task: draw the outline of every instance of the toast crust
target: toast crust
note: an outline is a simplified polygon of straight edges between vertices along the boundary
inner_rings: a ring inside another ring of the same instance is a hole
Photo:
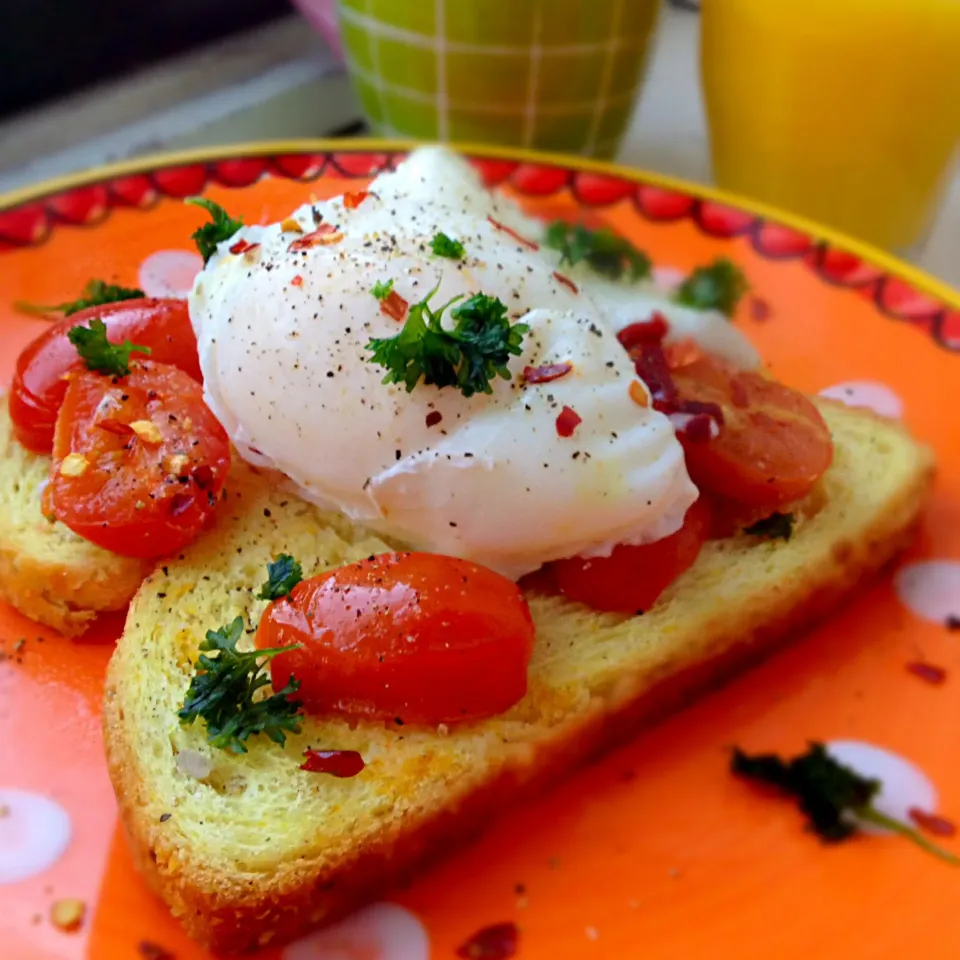
[[[472,837],[495,816],[545,788],[575,766],[632,735],[730,677],[829,613],[861,583],[879,570],[909,543],[933,480],[932,453],[908,439],[904,429],[867,413],[845,411],[821,404],[832,425],[854,419],[902,445],[908,444],[912,459],[866,521],[857,526],[855,536],[840,536],[800,575],[753,592],[749,606],[732,610],[724,603],[714,604],[710,621],[678,641],[661,642],[657,657],[594,692],[586,706],[547,728],[459,792],[451,789],[445,802],[410,816],[389,818],[360,843],[338,850],[336,856],[285,857],[267,871],[229,870],[194,856],[183,840],[172,841],[156,816],[157,808],[130,733],[131,718],[124,716],[126,666],[118,651],[110,665],[104,709],[104,729],[108,763],[133,855],[142,874],[195,939],[220,952],[240,952],[298,937],[315,926],[335,920],[395,884],[452,845]],[[683,588],[665,595],[664,607],[684,605]],[[682,579],[697,578],[698,562]]]
[[[69,636],[81,635],[100,612],[124,610],[149,571],[150,564],[108,552],[78,537],[62,524],[46,520],[41,512],[40,492],[49,472],[51,458],[25,450],[15,439],[5,397],[0,396],[0,600],[8,602],[26,616]]]

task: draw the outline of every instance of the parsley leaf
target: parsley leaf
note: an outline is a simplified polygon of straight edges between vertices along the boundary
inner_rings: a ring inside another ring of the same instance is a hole
[[[130,373],[130,356],[134,351],[148,355],[152,352],[148,347],[131,343],[128,339],[121,344],[112,344],[107,340],[105,323],[100,319],[95,318],[90,321],[89,326],[77,325],[69,330],[68,338],[89,370],[113,376],[125,376]]]
[[[200,717],[206,722],[208,743],[234,753],[246,753],[245,742],[250,736],[263,733],[276,743],[284,744],[287,732],[298,733],[301,701],[288,699],[299,687],[299,681],[292,678],[284,688],[268,697],[255,698],[255,694],[271,682],[264,670],[268,661],[280,653],[294,649],[297,645],[240,652],[235,648],[244,631],[244,619],[238,616],[232,623],[215,631],[207,631],[190,685],[178,715],[182,725],[188,726]]]
[[[893,831],[905,837],[927,851],[954,865],[960,865],[960,859],[950,852],[932,843],[917,830],[880,812],[872,805],[882,786],[880,781],[863,777],[833,759],[822,743],[813,742],[806,753],[786,761],[773,754],[750,756],[735,748],[731,762],[731,771],[736,775],[768,784],[795,798],[815,833],[825,842],[840,842],[858,832],[858,821],[866,821]]]
[[[132,299],[145,298],[145,292],[137,288],[128,288],[114,284],[109,284],[99,279],[92,279],[87,282],[78,298],[72,301],[47,306],[34,304],[22,301],[15,301],[14,308],[20,312],[34,316],[46,316],[50,314],[60,314],[67,316],[91,307]]]
[[[627,270],[631,282],[647,278],[651,272],[651,262],[647,255],[633,246],[630,242],[607,228],[592,230],[578,224],[574,225],[558,220],[550,224],[545,235],[545,245],[561,252],[561,262],[572,266],[584,260],[594,271],[614,280],[619,280]]]
[[[303,580],[301,564],[288,554],[281,554],[267,564],[268,578],[257,595],[257,599],[276,600],[288,595],[293,588]]]
[[[718,258],[712,265],[695,269],[692,274],[681,283],[674,296],[675,301],[680,304],[702,310],[717,310],[728,317],[732,317],[741,298],[750,289],[743,271],[727,258]]]
[[[215,202],[204,197],[189,197],[184,202],[189,205],[199,206],[207,210],[211,217],[211,221],[201,226],[190,235],[205,263],[211,258],[216,251],[218,244],[231,238],[244,226],[241,218],[234,219],[227,213],[225,209]]]
[[[768,539],[782,539],[787,541],[791,539],[795,522],[795,517],[793,513],[784,513],[774,512],[770,516],[763,518],[744,528],[745,534]]]
[[[372,295],[378,300],[383,301],[387,299],[392,291],[394,284],[394,279],[386,281],[376,281],[371,289]]]
[[[478,392],[492,393],[490,381],[498,376],[508,380],[512,378],[507,366],[510,356],[520,355],[522,339],[530,328],[525,324],[510,324],[506,306],[498,299],[478,292],[449,311],[454,324],[452,331],[441,326],[442,312],[460,298],[433,310],[429,303],[435,289],[422,301],[410,307],[403,329],[395,337],[371,340],[366,347],[373,355],[370,360],[388,371],[382,383],[403,383],[409,393],[421,381],[441,387],[456,386],[467,398]]]
[[[462,259],[465,254],[465,248],[462,242],[451,238],[443,232],[438,232],[433,238],[431,242],[431,249],[434,254],[438,256],[454,259]]]

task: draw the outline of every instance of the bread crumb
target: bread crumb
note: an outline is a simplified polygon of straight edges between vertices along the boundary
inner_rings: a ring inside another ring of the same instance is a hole
[[[163,438],[159,430],[151,420],[142,419],[144,420],[136,420],[130,423],[131,428],[139,439],[143,442],[150,445],[158,445],[162,443]]]
[[[76,899],[63,899],[57,901],[52,905],[50,917],[52,924],[63,932],[75,932],[82,926],[86,911],[86,905],[84,901]]]

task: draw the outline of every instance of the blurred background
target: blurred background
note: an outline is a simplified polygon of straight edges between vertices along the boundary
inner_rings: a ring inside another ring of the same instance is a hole
[[[952,162],[960,129],[960,70],[960,4],[953,0],[776,0],[592,0],[464,0],[455,4],[421,0],[341,0],[339,29],[335,0],[157,0],[8,0],[0,6],[0,194],[57,175],[151,152],[262,140],[379,134],[508,143],[597,156],[695,181],[720,185],[821,220],[914,259],[937,276],[960,287],[960,182]]]

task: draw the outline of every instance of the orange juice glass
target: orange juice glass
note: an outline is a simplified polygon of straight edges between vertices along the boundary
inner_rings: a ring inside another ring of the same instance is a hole
[[[891,250],[907,252],[925,237],[960,140],[960,0],[702,0],[701,66],[715,177],[721,186],[810,217]]]

